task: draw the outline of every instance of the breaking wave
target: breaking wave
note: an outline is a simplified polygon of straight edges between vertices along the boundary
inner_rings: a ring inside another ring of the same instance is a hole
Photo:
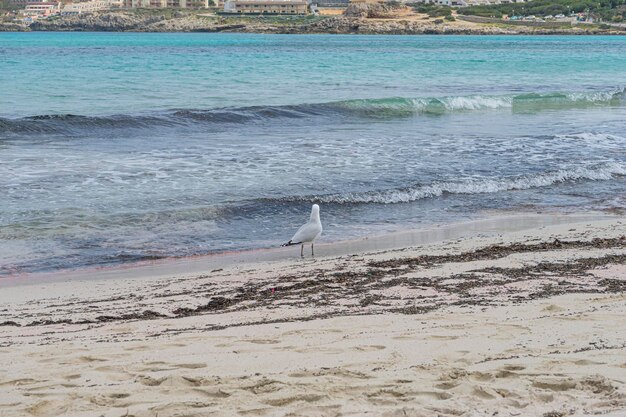
[[[327,117],[345,116],[378,119],[388,119],[408,117],[419,115],[441,115],[449,113],[488,110],[508,109],[514,112],[532,112],[594,106],[617,106],[622,104],[626,95],[626,89],[620,91],[564,93],[535,93],[493,96],[485,95],[454,96],[446,97],[359,99],[324,103],[275,106],[232,107],[203,110],[197,109],[179,109],[151,114],[95,116],[71,115],[41,115],[16,119],[0,118],[0,134],[78,134],[86,130],[137,129],[147,129],[157,127],[170,127],[193,126],[199,124],[242,124],[260,122],[275,119],[294,119],[318,116]]]
[[[437,182],[426,185],[418,185],[402,188],[354,193],[332,194],[296,197],[285,199],[292,201],[313,201],[323,203],[346,204],[362,204],[366,203],[389,204],[413,202],[421,199],[437,197],[447,194],[479,194],[528,189],[548,186],[573,181],[592,180],[590,181],[609,180],[626,176],[626,165],[618,163],[608,163],[592,168],[584,167],[547,172],[541,174],[502,178],[474,178],[457,181]]]
[[[189,126],[201,123],[208,124],[241,124],[279,118],[300,118],[320,113],[316,108],[323,109],[324,105],[300,105],[298,106],[259,106],[239,108],[225,108],[206,110],[180,109],[148,115],[83,116],[70,114],[60,115],[41,115],[16,119],[0,118],[0,133],[27,134],[78,134],[86,130],[141,129],[148,129],[156,127],[180,127]]]
[[[369,116],[382,118],[408,116],[419,114],[430,114],[435,115],[448,113],[495,109],[510,109],[516,112],[530,112],[602,105],[619,105],[626,96],[626,89],[615,92],[564,93],[535,93],[512,95],[492,96],[484,95],[456,96],[437,98],[397,98],[362,100],[353,100],[336,103],[336,106]]]

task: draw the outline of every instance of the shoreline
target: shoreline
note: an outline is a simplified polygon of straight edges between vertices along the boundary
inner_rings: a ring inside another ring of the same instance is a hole
[[[442,224],[433,224],[420,228],[367,236],[353,239],[325,242],[323,236],[316,245],[316,259],[321,259],[416,247],[438,243],[456,239],[470,239],[479,236],[491,236],[522,231],[541,227],[604,220],[609,221],[619,216],[597,212],[575,213],[564,214],[548,213],[539,214],[519,212],[511,214],[497,213],[475,219]],[[197,274],[227,267],[244,267],[248,265],[294,260],[300,260],[297,247],[277,247],[273,247],[220,252],[182,257],[171,257],[110,265],[84,267],[51,271],[18,273],[0,277],[0,288],[68,281],[119,279],[135,278],[144,279],[149,276],[159,278],[182,274]],[[305,260],[309,259],[306,251],[311,249],[305,245]]]
[[[466,414],[478,417],[497,415],[576,416],[601,415],[616,416],[626,413],[626,383],[623,379],[626,337],[626,216],[615,216],[608,220],[586,220],[491,234],[487,232],[422,245],[309,260],[289,259],[238,265],[197,273],[157,277],[73,281],[3,288],[0,292],[0,387],[0,406],[6,416],[108,416],[240,415],[263,416],[303,415],[332,416],[371,413],[387,417],[400,415],[453,417]]]
[[[503,31],[483,29],[461,30],[432,29],[413,31],[415,30],[369,31],[362,32],[358,31],[301,31],[292,29],[286,30],[278,29],[264,30],[254,29],[239,30],[228,28],[218,28],[214,30],[200,29],[190,30],[97,30],[77,28],[69,29],[19,30],[12,30],[0,29],[0,33],[132,33],[136,34],[140,33],[153,34],[161,33],[176,34],[199,34],[203,33],[214,34],[224,33],[235,34],[280,35],[344,35],[367,36],[492,36],[608,36],[626,36],[626,31],[610,30],[554,30],[548,29],[534,30]]]
[[[598,36],[626,36],[626,31],[608,30],[540,30],[518,31],[497,31],[476,29],[472,30],[448,30],[398,31],[369,31],[365,32],[351,31],[320,31],[268,30],[234,30],[228,29],[206,30],[202,29],[194,30],[88,30],[82,29],[8,30],[0,28],[0,33],[128,33],[137,34],[141,33],[152,34],[217,34],[221,33],[234,34],[279,35],[343,35],[366,36],[589,36],[593,37]]]

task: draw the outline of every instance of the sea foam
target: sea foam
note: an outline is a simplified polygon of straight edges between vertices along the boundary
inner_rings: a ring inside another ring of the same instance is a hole
[[[317,196],[308,196],[301,199],[308,201],[316,201],[324,203],[347,204],[375,203],[382,204],[406,203],[426,198],[438,197],[445,194],[472,194],[495,193],[504,191],[521,190],[549,186],[570,181],[589,180],[594,181],[609,180],[626,175],[626,165],[614,162],[592,167],[580,167],[568,169],[564,169],[532,175],[503,178],[469,178],[456,181],[437,182],[425,185],[417,185],[404,188],[370,191],[358,193],[333,194]]]

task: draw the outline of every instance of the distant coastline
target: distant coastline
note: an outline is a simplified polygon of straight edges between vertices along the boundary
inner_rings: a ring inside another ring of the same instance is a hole
[[[603,28],[597,26],[583,25],[568,27],[539,27],[491,23],[474,22],[465,20],[448,21],[441,19],[395,17],[386,19],[342,16],[316,17],[284,19],[269,16],[261,17],[228,17],[187,13],[168,14],[156,12],[142,14],[131,11],[112,11],[74,16],[69,16],[52,20],[39,20],[28,26],[11,23],[0,23],[0,32],[52,31],[57,32],[87,31],[92,32],[225,32],[279,34],[344,34],[417,35],[421,34],[486,35],[626,35],[626,30],[615,27]]]

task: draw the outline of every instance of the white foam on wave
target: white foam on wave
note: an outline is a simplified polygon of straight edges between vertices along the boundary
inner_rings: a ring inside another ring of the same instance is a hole
[[[626,141],[626,137],[610,134],[587,132],[583,132],[579,133],[562,135],[558,135],[554,136],[558,139],[567,140],[578,140],[590,142],[617,142]]]
[[[608,92],[610,91],[598,91],[596,92],[573,92],[565,94],[568,100],[582,102],[580,101],[589,102],[604,102],[609,101],[616,97],[616,95],[622,93],[618,91]]]
[[[595,168],[583,167],[557,170],[536,175],[507,178],[471,178],[455,182],[439,182],[428,185],[409,188],[370,192],[321,196],[315,200],[325,203],[371,203],[388,204],[412,202],[422,199],[441,196],[445,193],[456,194],[479,194],[528,189],[548,186],[569,181],[586,180],[596,181],[613,179],[617,176],[626,176],[626,165],[615,162],[611,162]]]
[[[491,109],[508,108],[512,107],[513,97],[507,96],[498,97],[492,96],[474,95],[476,96],[459,96],[444,98],[440,100],[446,109],[450,111],[471,110]]]

